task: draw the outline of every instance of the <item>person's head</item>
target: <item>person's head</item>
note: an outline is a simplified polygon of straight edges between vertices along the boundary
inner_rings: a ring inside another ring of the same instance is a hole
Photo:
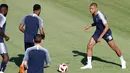
[[[0,13],[2,13],[5,17],[7,15],[8,11],[8,5],[6,4],[1,4],[0,7]]]
[[[34,43],[36,44],[40,44],[42,40],[43,39],[44,39],[40,34],[36,34],[34,37]]]
[[[33,12],[37,14],[38,15],[40,15],[41,10],[41,6],[39,4],[35,4],[33,7]]]
[[[90,13],[93,14],[94,14],[98,11],[98,7],[97,3],[91,3],[89,9],[90,9]]]

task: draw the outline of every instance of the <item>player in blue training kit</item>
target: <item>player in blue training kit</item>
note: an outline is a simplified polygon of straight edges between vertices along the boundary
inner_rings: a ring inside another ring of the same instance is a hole
[[[4,42],[4,38],[7,42],[9,39],[9,37],[5,34],[6,22],[6,16],[8,12],[8,5],[6,4],[1,4],[0,7],[0,55],[1,55],[3,59],[1,63],[0,72],[0,73],[4,73],[6,67],[7,61],[8,63],[9,58],[6,46]]]
[[[23,64],[27,69],[27,73],[44,73],[44,67],[49,67],[50,61],[49,53],[48,53],[47,49],[43,48],[41,45],[42,38],[41,35],[37,34],[34,38],[34,40],[35,46],[33,46],[27,49],[25,53],[24,59],[23,60]],[[47,64],[44,64],[44,60],[46,63]]]
[[[102,42],[101,41],[102,37],[108,44],[116,53],[120,59],[121,61],[122,70],[123,69],[127,68],[126,67],[126,63],[124,59],[123,58],[122,54],[120,50],[116,45],[113,39],[111,30],[108,26],[106,18],[103,13],[98,10],[98,5],[96,3],[92,3],[90,6],[90,12],[92,15],[94,23],[90,24],[86,27],[83,29],[86,31],[91,27],[96,26],[96,30],[92,37],[91,38],[87,46],[87,66],[86,64],[83,68],[82,66],[81,69],[87,69],[87,68],[91,69],[92,67],[92,61],[91,63],[92,59],[92,49],[96,43]]]
[[[38,28],[40,30],[40,34],[44,37],[45,36],[43,28],[43,20],[39,17],[41,10],[41,6],[39,4],[35,4],[33,7],[33,14],[28,15],[24,17],[20,25],[19,26],[19,30],[24,33],[24,40],[25,50],[30,47],[34,46],[34,44],[33,40],[34,36],[38,33]],[[25,30],[24,28],[25,25]]]

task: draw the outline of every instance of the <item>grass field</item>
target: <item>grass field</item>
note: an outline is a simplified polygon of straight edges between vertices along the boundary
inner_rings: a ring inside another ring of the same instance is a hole
[[[24,53],[23,36],[23,35],[18,29],[19,24],[24,15],[26,15],[32,13],[32,6],[36,3],[37,3],[41,4],[42,8],[42,12],[40,16],[44,19],[44,27],[46,35],[46,38],[43,44],[44,47],[47,48],[50,54],[51,58],[51,66],[47,69],[45,69],[45,73],[58,73],[57,68],[60,63],[67,63],[69,67],[69,71],[66,73],[129,73],[130,71],[130,38],[129,40],[130,34],[130,22],[129,24],[130,16],[129,18],[130,12],[130,0],[90,0],[90,3],[86,0],[0,0],[0,3],[7,3],[9,6],[9,12],[7,18],[7,28],[6,33],[11,37],[10,41],[6,42],[8,48],[10,59],[6,70],[5,73],[18,73],[19,69],[19,66],[22,59]],[[107,17],[109,26],[112,30],[113,32],[113,36],[117,44],[121,49],[123,53],[125,59],[127,63],[127,69],[123,70],[120,67],[120,61],[119,59],[114,52],[110,49],[106,43],[102,39],[102,43],[97,44],[94,48],[93,53],[93,69],[91,70],[85,69],[87,70],[81,70],[80,67],[84,65],[86,61],[86,45],[89,40],[95,29],[95,28],[90,29],[86,34],[83,30],[83,29],[87,24],[92,23],[92,18],[90,14],[89,13],[89,8],[88,10],[89,4],[92,2],[97,2],[99,5],[99,9],[104,12],[104,13]],[[77,52],[79,54],[75,56],[74,56]]]

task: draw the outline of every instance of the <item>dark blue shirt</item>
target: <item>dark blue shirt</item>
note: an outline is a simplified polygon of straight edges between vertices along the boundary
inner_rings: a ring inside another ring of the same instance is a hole
[[[96,16],[92,15],[93,17],[94,25],[96,26],[96,30],[101,32],[102,33],[105,28],[104,24],[105,26],[107,23],[107,22],[106,18],[102,12],[98,11],[96,15],[94,15]]]
[[[28,48],[25,53],[24,60],[25,61],[29,62],[28,63],[28,73],[43,73],[44,71],[44,61],[46,61],[47,66],[50,62],[50,58],[47,50],[46,49],[39,46],[34,46],[29,48]]]
[[[32,14],[25,16],[21,23],[21,24],[25,25],[24,39],[25,43],[26,42],[32,43],[33,41],[34,36],[38,33],[38,29],[41,27],[43,27],[43,21],[40,17],[35,14]]]

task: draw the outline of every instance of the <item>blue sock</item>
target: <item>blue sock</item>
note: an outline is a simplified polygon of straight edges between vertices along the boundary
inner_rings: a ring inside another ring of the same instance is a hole
[[[2,61],[1,64],[0,71],[4,72],[6,67],[7,62]]]

